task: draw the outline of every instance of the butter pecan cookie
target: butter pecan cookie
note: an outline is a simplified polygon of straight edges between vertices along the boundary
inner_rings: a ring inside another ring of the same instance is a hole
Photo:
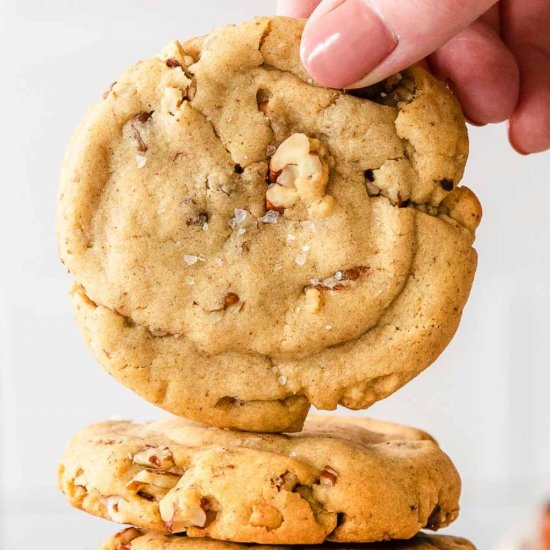
[[[476,268],[476,254],[471,245],[482,212],[474,193],[459,185],[469,149],[464,121],[457,101],[445,87],[420,68],[413,68],[355,94],[316,86],[301,66],[298,49],[304,21],[281,18],[258,18],[182,44],[174,42],[162,54],[131,67],[89,112],[72,140],[64,165],[59,201],[58,233],[61,258],[76,281],[72,297],[81,331],[100,364],[119,381],[152,402],[173,413],[218,426],[270,432],[299,430],[309,407],[363,409],[394,392],[435,360],[456,331]]]
[[[295,435],[254,434],[209,427],[178,418],[173,418],[142,425],[125,422],[105,422],[85,428],[69,444],[59,469],[59,485],[72,505],[95,515],[144,529],[238,542],[269,544],[317,544],[327,540],[342,542],[366,542],[410,538],[424,528],[435,529],[446,526],[457,517],[460,479],[451,461],[429,435],[414,429],[370,419],[318,417],[306,422],[304,431]]]
[[[99,550],[247,550],[251,547],[228,542],[204,539],[199,540],[182,536],[168,535],[156,532],[148,532],[133,528],[129,528],[116,534],[101,546]],[[404,541],[394,541],[379,543],[347,545],[343,544],[333,545],[329,544],[300,547],[306,550],[438,550],[475,550],[474,546],[466,540],[450,536],[443,536],[420,534],[411,539]],[[289,547],[273,546],[262,546],[256,550],[289,550]]]

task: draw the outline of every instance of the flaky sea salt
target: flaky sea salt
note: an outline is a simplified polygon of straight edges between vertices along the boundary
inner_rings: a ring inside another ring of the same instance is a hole
[[[208,222],[205,222],[202,227],[203,231],[207,231],[209,227],[209,226]]]
[[[278,381],[280,385],[285,385],[287,382],[287,377],[282,375],[279,378],[278,376]]]
[[[309,245],[303,245],[302,247],[302,251],[307,252],[311,249],[311,246]]]
[[[290,241],[294,241],[296,240],[296,236],[291,234],[288,234],[287,236],[287,240]]]
[[[246,233],[247,230],[244,228],[239,228],[237,232],[238,235],[242,235]]]
[[[307,256],[304,254],[300,254],[295,257],[295,263],[300,266],[302,266],[306,263],[307,259]]]
[[[332,330],[333,326],[329,324],[327,324],[326,326],[325,324],[325,329],[329,331]]]
[[[334,279],[337,281],[341,281],[343,279],[343,275],[344,276],[342,271],[337,271],[334,275]]]
[[[310,220],[304,220],[306,221],[302,222],[302,226],[306,229],[311,231],[314,232],[316,231],[316,226],[314,222]]]
[[[189,266],[191,266],[195,264],[200,261],[205,263],[206,259],[200,256],[190,255],[184,255],[184,262]]]
[[[228,223],[229,227],[234,228],[239,224],[240,224],[245,221],[248,215],[248,214],[247,210],[238,208],[237,207],[234,211],[234,216],[230,219]]]
[[[136,155],[135,160],[136,158],[136,163],[139,169],[143,168],[146,165],[147,159],[148,158],[142,155]]]
[[[268,224],[276,224],[278,220],[279,215],[278,211],[270,210],[266,212],[266,214],[262,217],[258,218],[258,221]]]

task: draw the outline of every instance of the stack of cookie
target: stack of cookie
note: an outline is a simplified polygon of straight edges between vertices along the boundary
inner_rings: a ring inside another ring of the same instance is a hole
[[[98,361],[115,379],[177,417],[151,423],[105,422],[84,429],[70,442],[59,470],[59,484],[73,506],[130,527],[105,544],[108,549],[238,550],[238,543],[291,545],[362,542],[365,549],[473,548],[468,542],[451,537],[418,534],[421,530],[442,528],[457,518],[460,480],[453,464],[430,436],[415,429],[368,419],[325,416],[304,421],[310,407],[363,409],[392,393],[434,361],[455,333],[477,266],[472,244],[480,216],[479,202],[470,190],[459,186],[467,156],[467,135],[459,104],[445,88],[420,68],[413,68],[355,94],[315,86],[299,61],[299,45],[303,21],[280,18],[260,18],[183,43],[173,42],[158,56],[132,66],[90,111],[73,138],[64,166],[59,203],[58,235],[62,258],[76,282],[71,294],[79,328]]]

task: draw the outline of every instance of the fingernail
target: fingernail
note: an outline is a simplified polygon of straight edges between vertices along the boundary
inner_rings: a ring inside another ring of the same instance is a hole
[[[307,70],[318,83],[332,87],[345,87],[361,79],[384,60],[397,46],[396,37],[376,12],[372,10],[365,0],[345,0],[328,12],[315,19],[306,27],[302,40],[301,52],[302,60]]]

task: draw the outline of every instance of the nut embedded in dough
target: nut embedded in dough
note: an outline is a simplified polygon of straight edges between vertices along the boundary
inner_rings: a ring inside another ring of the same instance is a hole
[[[269,179],[270,183],[266,195],[267,201],[277,208],[292,208],[299,200],[307,206],[311,218],[324,218],[330,215],[334,208],[334,198],[325,196],[325,192],[329,177],[329,164],[324,160],[319,140],[309,138],[305,134],[295,133],[286,139],[277,149],[269,162]]]

